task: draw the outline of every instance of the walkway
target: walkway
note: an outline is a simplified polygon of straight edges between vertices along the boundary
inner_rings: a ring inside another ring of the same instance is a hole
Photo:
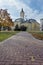
[[[17,34],[8,39],[3,42],[0,42],[0,65],[43,65],[43,41],[38,40],[33,37],[32,36],[32,35],[26,32],[21,32]]]

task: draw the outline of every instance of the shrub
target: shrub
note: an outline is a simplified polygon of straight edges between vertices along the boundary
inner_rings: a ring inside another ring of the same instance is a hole
[[[0,22],[0,32],[2,27],[1,23]]]
[[[0,26],[0,32],[2,27],[3,26]]]
[[[16,31],[20,31],[20,29],[18,25],[19,24],[16,25],[14,30]]]
[[[4,25],[3,30],[7,30],[10,31],[11,29],[11,27],[5,26]]]
[[[23,25],[19,27],[18,24],[16,25],[14,30],[17,31],[26,31],[27,27]]]
[[[11,29],[11,27],[7,27],[8,31],[12,30]]]
[[[21,32],[22,31],[26,31],[27,27],[23,25],[21,26],[20,27]]]
[[[34,37],[38,39],[43,40],[43,32],[38,32],[40,33],[31,33]]]

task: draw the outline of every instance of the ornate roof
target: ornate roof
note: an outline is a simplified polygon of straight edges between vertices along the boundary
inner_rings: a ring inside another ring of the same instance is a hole
[[[16,22],[24,22],[24,19],[20,18],[19,18],[14,21]]]

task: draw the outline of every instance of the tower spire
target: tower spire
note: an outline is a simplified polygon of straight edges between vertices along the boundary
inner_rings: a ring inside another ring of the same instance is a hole
[[[23,9],[22,7],[20,14],[20,18],[23,18],[24,20],[24,14],[25,14],[23,10]]]

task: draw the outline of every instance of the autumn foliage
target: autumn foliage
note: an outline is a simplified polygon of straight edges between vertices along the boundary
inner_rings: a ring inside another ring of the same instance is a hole
[[[43,32],[31,32],[31,33],[36,39],[43,40]]]
[[[11,27],[14,26],[14,23],[11,18],[9,13],[8,13],[6,9],[5,10],[1,9],[0,10],[0,26],[6,27],[5,26]]]

